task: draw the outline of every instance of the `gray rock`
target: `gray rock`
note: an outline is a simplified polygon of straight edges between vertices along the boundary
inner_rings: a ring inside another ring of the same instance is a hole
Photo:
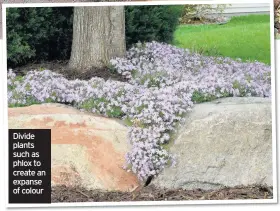
[[[227,98],[219,100],[195,105],[194,109],[189,113],[183,126],[179,130],[178,136],[170,149],[171,153],[176,155],[178,164],[174,167],[168,167],[155,179],[154,184],[161,187],[191,189],[195,188],[208,189],[216,189],[226,186],[231,187],[239,185],[244,185],[261,184],[272,185],[272,124],[271,103],[270,99],[260,98]]]

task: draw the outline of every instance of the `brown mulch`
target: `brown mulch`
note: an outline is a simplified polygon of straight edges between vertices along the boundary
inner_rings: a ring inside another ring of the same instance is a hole
[[[59,186],[53,187],[51,197],[52,203],[61,202],[114,202],[137,201],[169,201],[192,200],[226,200],[249,199],[273,199],[273,191],[272,187],[262,186],[242,186],[230,188],[225,188],[218,190],[205,190],[197,189],[193,190],[173,189],[164,189],[158,188],[153,185],[150,185],[142,190],[134,200],[132,193],[128,192],[113,191],[107,192],[102,191],[98,190],[88,190],[81,188],[77,187],[71,188],[64,186]]]
[[[223,24],[227,23],[230,19],[229,18],[222,20],[221,18],[223,17],[217,18],[201,18],[203,19],[198,18],[194,17],[196,18],[186,19],[182,19],[180,20],[180,24],[187,25],[194,25],[211,24]]]
[[[105,80],[112,79],[110,80],[127,81],[122,76],[109,70],[108,68],[93,68],[86,70],[74,70],[69,68],[67,64],[68,64],[68,61],[54,61],[50,62],[30,63],[28,64],[23,66],[12,68],[14,72],[18,75],[22,76],[26,75],[27,72],[33,70],[40,70],[47,69],[57,73],[63,74],[68,80],[73,80],[77,79],[84,80],[88,80],[92,78],[93,77],[99,77],[104,79]]]
[[[194,25],[207,24],[211,24],[218,23],[214,20],[210,19],[203,19],[203,20],[196,18],[192,18],[194,19],[184,20],[183,20],[179,23],[182,24]]]

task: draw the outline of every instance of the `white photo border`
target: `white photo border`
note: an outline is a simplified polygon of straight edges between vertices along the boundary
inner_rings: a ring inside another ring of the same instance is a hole
[[[276,132],[276,89],[275,60],[274,11],[273,0],[257,0],[253,1],[245,0],[224,0],[192,1],[194,0],[186,1],[174,1],[171,0],[167,1],[158,1],[124,2],[85,2],[77,3],[79,2],[67,3],[32,3],[10,4],[2,4],[3,35],[3,40],[2,44],[3,56],[2,75],[4,103],[4,123],[3,127],[4,135],[4,143],[5,159],[5,183],[6,197],[5,199],[7,208],[18,207],[73,207],[96,206],[100,207],[109,206],[140,206],[147,205],[145,206],[166,205],[187,205],[226,204],[267,204],[278,203],[277,199],[278,199],[277,173]],[[169,5],[192,4],[238,4],[263,3],[270,4],[270,38],[271,46],[271,67],[272,107],[272,142],[273,170],[273,199],[261,199],[239,200],[197,200],[175,201],[145,201],[113,202],[79,202],[61,203],[39,204],[10,204],[8,201],[8,179],[9,181],[8,172],[8,113],[7,90],[7,70],[7,58],[6,21],[6,8],[21,7],[72,7],[95,6],[118,6],[141,5]]]

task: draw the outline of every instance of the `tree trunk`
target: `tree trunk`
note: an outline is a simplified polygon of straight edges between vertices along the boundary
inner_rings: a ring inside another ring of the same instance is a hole
[[[95,6],[93,7],[74,7],[73,34],[73,39],[71,55],[69,63],[69,67],[72,69],[76,69],[80,71],[86,70],[93,67],[98,68],[102,68],[109,64],[110,59],[114,57],[121,57],[125,55],[125,21],[124,6]]]

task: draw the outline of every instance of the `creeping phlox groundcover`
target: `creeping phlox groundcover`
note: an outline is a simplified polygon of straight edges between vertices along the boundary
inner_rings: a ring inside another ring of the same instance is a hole
[[[212,100],[220,97],[235,96],[248,96],[271,97],[271,70],[270,66],[257,62],[242,62],[227,58],[207,57],[192,53],[187,50],[178,48],[171,45],[154,42],[139,44],[129,50],[124,58],[116,58],[111,60],[111,70],[117,72],[127,78],[129,82],[122,82],[110,80],[106,81],[100,78],[93,78],[88,81],[78,80],[68,80],[61,75],[48,70],[38,71],[31,71],[23,77],[16,76],[11,69],[8,73],[8,100],[9,106],[24,106],[38,103],[51,102],[56,102],[70,104],[76,108],[111,117],[123,118],[129,127],[128,140],[132,147],[126,155],[126,164],[123,168],[131,168],[133,172],[137,174],[140,180],[146,179],[150,175],[157,175],[167,164],[175,165],[175,157],[169,153],[167,145],[172,139],[171,135],[176,129],[176,125],[184,120],[184,114],[191,109],[194,103]]]

